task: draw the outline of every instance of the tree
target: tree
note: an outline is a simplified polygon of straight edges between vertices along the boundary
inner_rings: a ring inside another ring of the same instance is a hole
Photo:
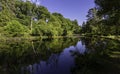
[[[116,30],[115,36],[116,35],[120,34],[119,27],[120,29],[120,13],[119,15],[120,11],[120,7],[119,9],[120,5],[120,0],[109,0],[111,1],[107,0],[95,0],[95,3],[98,10],[100,16],[101,15],[104,19],[103,20],[105,24],[105,25],[112,26],[110,27],[115,26],[117,27],[115,28]]]
[[[86,32],[86,33],[95,34],[100,34],[99,25],[100,25],[99,22],[100,22],[102,18],[98,15],[98,10],[95,8],[91,8],[90,10],[89,8],[88,15],[86,17],[88,18],[86,23],[82,23],[84,24],[83,27],[83,32],[87,31]]]
[[[75,33],[79,33],[79,28],[77,20],[71,21],[70,19],[66,18],[61,14],[56,12],[51,14],[46,7],[40,5],[36,5],[35,0],[0,0],[0,1],[2,5],[0,5],[1,8],[2,6],[2,10],[0,12],[0,28],[8,27],[7,28],[6,30],[5,28],[6,33],[8,30],[8,34],[10,34],[13,36],[18,36],[17,34],[20,34],[20,32],[24,32],[22,30],[20,31],[17,30],[18,26],[21,27],[27,27],[28,30],[29,28],[29,31],[32,31],[28,33],[31,35],[38,35],[43,36],[41,35],[50,36],[54,36],[69,35],[73,35]],[[12,22],[13,25],[12,25],[9,23],[7,22]],[[11,30],[13,28],[15,28],[15,31]],[[16,28],[11,26],[16,25]],[[14,21],[16,23],[13,23],[13,19]],[[14,35],[11,34],[12,33],[13,31]],[[17,33],[15,35],[15,32],[16,31]],[[12,28],[10,29],[9,27],[10,27]],[[21,24],[22,26],[19,25]],[[8,25],[9,24],[11,25]]]
[[[13,20],[7,23],[7,24],[4,28],[7,33],[14,37],[15,36],[21,36],[27,34],[25,33],[29,33],[29,32],[26,26],[25,26],[21,24],[17,21],[15,20]]]

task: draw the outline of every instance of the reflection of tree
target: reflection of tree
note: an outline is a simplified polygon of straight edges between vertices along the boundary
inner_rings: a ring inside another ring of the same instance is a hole
[[[77,40],[78,39],[69,39],[71,38],[65,39],[61,39],[63,38],[57,39],[58,38],[54,39],[44,39],[40,41],[29,41],[25,40],[17,41],[5,41],[0,43],[0,61],[1,59],[0,64],[0,72],[4,72],[4,70],[10,72],[8,73],[13,73],[13,72],[17,73],[21,73],[17,71],[20,71],[21,67],[26,66],[30,64],[38,63],[41,60],[47,60],[52,54],[57,53],[55,54],[59,53],[65,48],[71,45],[75,45],[75,44]],[[50,61],[48,63],[52,61],[55,61],[53,62],[57,61],[56,58],[58,57],[52,57],[54,58]],[[36,55],[37,53],[37,57]]]
[[[29,72],[27,73],[32,74],[41,73],[39,74],[43,73],[44,74],[45,70],[48,69],[52,68],[56,68],[57,66],[59,55],[57,54],[52,54],[47,61],[41,61],[38,63],[36,63],[32,65],[30,65],[26,67],[22,67],[22,74],[25,74],[25,72]]]
[[[111,53],[115,52],[119,53],[120,52],[119,47],[120,45],[118,41],[111,40],[107,39],[97,38],[82,38],[83,45],[84,44],[86,45],[87,53],[83,55],[79,54],[78,53],[78,57],[76,57],[76,66],[78,67],[72,70],[74,74],[99,74],[97,73],[102,74],[114,74],[114,73],[118,74],[120,73],[119,69],[120,71],[120,57],[116,57],[112,58],[114,57],[110,57],[114,55]]]

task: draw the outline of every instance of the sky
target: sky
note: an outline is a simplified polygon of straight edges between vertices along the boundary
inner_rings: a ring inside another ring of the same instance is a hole
[[[56,12],[60,13],[66,18],[68,18],[72,20],[77,19],[80,26],[83,22],[84,20],[85,22],[87,18],[86,17],[87,13],[89,9],[94,7],[95,6],[94,1],[95,0],[41,0],[40,4],[43,6],[47,7],[47,8],[51,13]]]

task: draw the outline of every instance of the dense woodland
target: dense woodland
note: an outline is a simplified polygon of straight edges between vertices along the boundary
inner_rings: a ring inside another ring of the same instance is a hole
[[[94,0],[94,1],[96,5],[94,8],[89,9],[87,17],[88,18],[86,23],[85,21],[82,26],[82,33],[86,34],[87,35],[102,35],[106,36],[111,35],[118,35],[116,36],[120,35],[120,0]]]
[[[78,24],[77,20],[71,20],[67,18],[66,18],[61,14],[56,12],[54,13],[50,13],[45,6],[38,5],[34,2],[27,0],[0,0],[0,32],[1,36],[13,37],[26,36],[57,36],[70,36],[74,34],[78,34],[80,31],[80,26]]]
[[[71,20],[67,18],[66,18],[61,14],[56,12],[54,13],[50,13],[47,9],[46,7],[36,4],[37,0],[0,0],[0,36],[3,37],[11,37],[30,36],[72,36],[76,34],[90,36],[96,35],[103,36],[107,36],[111,35],[116,36],[120,35],[120,0],[94,0],[95,4],[96,4],[95,7],[88,10],[87,21],[85,22],[83,22],[82,26],[79,26],[77,20]]]

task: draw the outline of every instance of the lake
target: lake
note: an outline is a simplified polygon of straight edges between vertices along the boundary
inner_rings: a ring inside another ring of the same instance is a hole
[[[1,41],[0,44],[0,74],[120,74],[120,41],[116,40],[106,39],[97,37],[97,38],[92,37],[90,38],[83,37],[81,38],[49,38],[38,40],[11,40]]]

